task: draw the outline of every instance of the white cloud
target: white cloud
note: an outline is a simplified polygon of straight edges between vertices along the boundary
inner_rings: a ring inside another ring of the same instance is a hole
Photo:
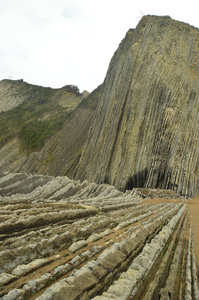
[[[128,0],[19,0],[0,0],[0,61],[1,65],[0,72],[0,79],[7,78],[11,75],[15,79],[23,79],[28,82],[45,86],[60,87],[67,84],[75,84],[79,86],[81,90],[86,89],[90,91],[99,85],[104,79],[109,62],[115,50],[129,28],[134,28],[143,14],[169,15],[174,18],[191,24],[195,26],[199,26],[199,22],[197,14],[197,9],[194,9],[195,1],[191,0],[187,3],[185,2],[168,0],[167,2],[142,0],[138,1]]]

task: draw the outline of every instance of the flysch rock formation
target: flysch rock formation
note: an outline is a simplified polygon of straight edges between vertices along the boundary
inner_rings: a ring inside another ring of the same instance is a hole
[[[198,201],[186,199],[198,193],[199,154],[198,135],[199,128],[198,121],[199,106],[198,95],[198,60],[199,30],[186,24],[177,22],[168,17],[145,16],[134,30],[129,31],[112,58],[104,83],[87,96],[72,92],[67,89],[76,86],[69,86],[56,90],[29,85],[21,80],[15,82],[7,80],[0,82],[0,109],[4,113],[18,106],[26,111],[21,105],[29,100],[31,109],[31,100],[38,101],[42,106],[49,96],[70,111],[61,128],[50,137],[41,148],[28,153],[24,152],[16,131],[13,135],[7,135],[0,150],[0,300],[23,300],[27,299],[48,300],[102,300],[115,299],[120,300],[199,299],[198,276],[199,262],[197,232],[197,213],[193,216],[193,210],[189,208]],[[56,109],[40,114],[39,119],[44,121],[57,112]],[[65,174],[78,180],[67,178]]]
[[[198,263],[195,258],[194,251],[192,223],[185,198],[178,196],[174,191],[153,189],[134,189],[125,193],[107,184],[98,185],[94,183],[75,181],[65,177],[57,177],[37,175],[28,175],[24,173],[0,173],[0,300],[23,300],[27,299],[52,300],[126,299],[144,299],[148,300],[161,299],[198,299],[197,271]]]
[[[103,85],[95,116],[91,126],[88,139],[75,175],[75,179],[86,179],[100,183],[108,183],[122,190],[130,189],[137,187],[171,189],[187,197],[192,197],[199,193],[199,30],[187,24],[173,20],[169,17],[144,16],[135,29],[130,29],[111,60]]]

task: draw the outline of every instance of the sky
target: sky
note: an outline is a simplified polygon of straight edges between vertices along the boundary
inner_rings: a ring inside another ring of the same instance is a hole
[[[199,28],[198,5],[197,0],[181,1],[183,0],[168,0],[166,1],[154,0],[54,0],[0,0],[0,80],[5,79],[11,79],[15,80],[22,79],[29,83],[47,87],[58,88],[70,84],[78,86],[81,92],[85,90],[90,92],[103,82],[108,68],[109,63],[120,42],[124,38],[127,31],[131,28],[135,28],[142,16],[150,14],[155,15],[168,15],[174,19],[185,22]]]

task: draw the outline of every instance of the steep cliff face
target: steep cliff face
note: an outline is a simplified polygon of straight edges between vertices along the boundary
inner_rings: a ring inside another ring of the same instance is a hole
[[[175,21],[168,17],[144,16],[135,30],[129,30],[112,58],[102,89],[101,95],[93,123],[90,130],[88,140],[76,172],[76,178],[92,180],[98,183],[106,182],[123,190],[135,187],[155,187],[174,190],[184,195],[191,196],[199,193],[199,30],[184,23]]]

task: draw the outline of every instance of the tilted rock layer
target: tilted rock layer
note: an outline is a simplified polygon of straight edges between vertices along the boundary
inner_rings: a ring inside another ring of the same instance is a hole
[[[148,187],[170,189],[187,196],[192,196],[199,192],[199,82],[199,30],[187,24],[175,21],[168,17],[145,16],[141,20],[135,30],[129,30],[112,59],[103,86],[95,117],[89,133],[89,137],[76,172],[76,178],[92,180],[98,183],[106,182],[123,190],[135,187]]]

